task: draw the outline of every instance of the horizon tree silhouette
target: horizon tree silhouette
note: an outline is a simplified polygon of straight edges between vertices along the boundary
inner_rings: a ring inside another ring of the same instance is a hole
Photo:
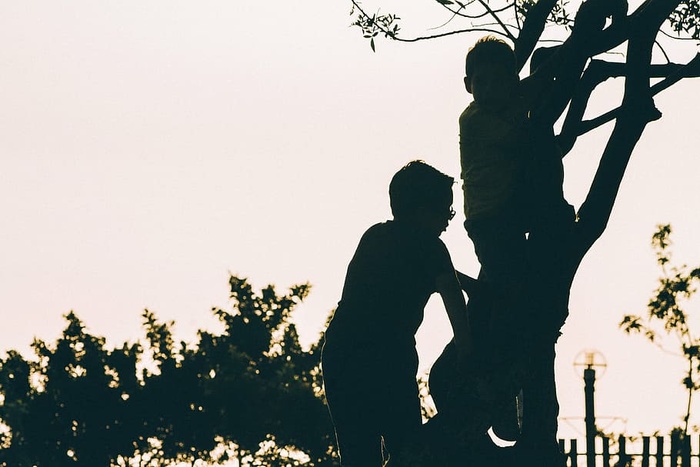
[[[303,350],[290,315],[309,293],[309,284],[296,285],[280,295],[271,284],[257,292],[246,279],[233,275],[229,279],[231,308],[212,310],[223,326],[221,332],[199,330],[196,343],[176,342],[173,336],[174,322],[163,322],[147,309],[142,314],[143,339],[109,348],[104,337],[92,335],[74,312],[67,313],[65,329],[55,342],[33,341],[34,355],[26,358],[11,349],[0,361],[0,467],[64,467],[127,466],[157,467],[201,461],[214,465],[236,459],[242,467],[257,465],[275,467],[304,465],[322,467],[337,466],[331,421],[323,402],[319,367],[319,342]]]

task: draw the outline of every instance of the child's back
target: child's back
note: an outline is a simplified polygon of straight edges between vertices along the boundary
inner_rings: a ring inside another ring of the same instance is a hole
[[[399,345],[414,347],[414,336],[423,319],[424,308],[431,294],[435,292],[435,279],[446,267],[444,259],[447,254],[445,247],[438,237],[416,229],[409,224],[396,219],[371,226],[364,234],[348,267],[341,299],[326,333],[329,345],[336,345],[349,353],[369,349],[374,352],[378,350]]]

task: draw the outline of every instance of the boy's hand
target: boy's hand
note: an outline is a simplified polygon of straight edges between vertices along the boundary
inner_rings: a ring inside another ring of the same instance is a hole
[[[572,32],[576,34],[601,32],[604,29],[606,18],[611,17],[614,23],[626,17],[628,7],[627,0],[587,0],[580,7],[576,15],[574,26]]]

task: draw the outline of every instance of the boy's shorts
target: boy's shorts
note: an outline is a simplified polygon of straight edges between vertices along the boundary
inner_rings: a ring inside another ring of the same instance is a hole
[[[464,222],[465,228],[474,245],[475,252],[482,268],[481,276],[487,282],[517,282],[522,280],[527,271],[528,261],[526,229],[523,223],[506,216],[496,216],[487,218],[469,219]]]
[[[382,438],[387,451],[396,452],[416,434],[422,423],[420,402],[416,378],[418,359],[414,348],[402,353],[399,361],[393,361],[385,355],[372,352],[342,355],[323,351],[322,363],[325,392],[343,465],[382,466]]]

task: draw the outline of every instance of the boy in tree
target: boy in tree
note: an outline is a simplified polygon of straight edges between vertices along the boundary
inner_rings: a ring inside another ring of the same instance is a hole
[[[521,81],[518,76],[515,53],[507,43],[491,36],[480,39],[466,56],[464,84],[474,100],[460,116],[460,151],[464,196],[465,226],[481,265],[480,278],[494,290],[493,315],[481,319],[476,335],[483,336],[484,342],[475,342],[475,349],[485,349],[484,355],[478,356],[483,365],[503,374],[518,366],[529,375],[523,383],[525,409],[520,446],[543,454],[556,456],[557,405],[553,373],[554,346],[567,312],[568,297],[549,297],[548,290],[557,281],[556,243],[564,242],[575,220],[574,208],[564,200],[562,154],[554,142],[553,125],[570,98],[588,57],[585,45],[603,28],[607,15],[615,20],[626,13],[625,0],[588,0],[580,7],[571,36],[550,58],[531,75]],[[478,316],[480,311],[470,309],[470,315]]]
[[[471,343],[465,300],[448,252],[439,237],[455,214],[452,208],[454,179],[420,161],[413,161],[397,172],[390,183],[389,194],[393,219],[370,227],[364,234],[348,267],[341,299],[326,332],[322,356],[323,377],[327,401],[333,422],[343,467],[380,467],[383,462],[382,448],[395,456],[412,439],[422,422],[419,396],[416,378],[418,363],[414,336],[423,319],[425,306],[432,293],[437,292],[441,295],[453,330],[455,343],[463,360],[470,351]]]

